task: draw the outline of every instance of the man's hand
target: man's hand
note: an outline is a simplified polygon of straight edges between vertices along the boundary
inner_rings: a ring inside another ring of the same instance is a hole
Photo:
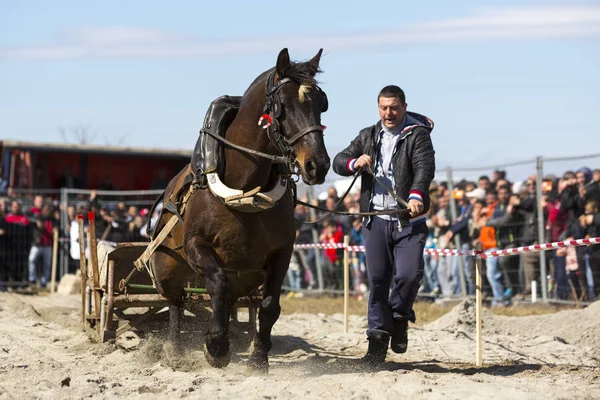
[[[579,218],[580,223],[583,228],[586,228],[592,224],[593,222],[594,215],[581,215]]]
[[[453,233],[451,230],[449,230],[444,234],[445,239],[449,242],[452,238],[454,234]]]
[[[369,165],[370,166],[372,165],[372,161],[371,157],[365,154],[362,154],[354,163],[354,170],[357,170],[364,167],[365,166]]]
[[[420,200],[412,199],[408,201],[408,208],[410,209],[410,213],[413,217],[418,215],[423,212],[424,208],[423,204]]]

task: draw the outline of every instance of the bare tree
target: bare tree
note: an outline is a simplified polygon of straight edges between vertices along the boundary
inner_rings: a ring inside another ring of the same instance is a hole
[[[59,127],[59,131],[62,137],[65,142],[70,142],[74,140],[76,144],[82,144],[80,145],[91,144],[98,134],[92,131],[89,123],[85,124],[80,122],[80,123],[65,127],[63,126]]]
[[[59,131],[64,141],[68,143],[73,141],[77,144],[84,145],[94,144],[98,136],[97,132],[93,131],[90,124],[80,122],[73,125],[59,127]],[[120,146],[124,145],[129,134],[128,132],[120,135],[115,135],[109,136],[103,133],[102,137],[104,144],[108,146]]]
[[[111,137],[106,136],[108,135],[103,135],[105,145],[110,146],[121,146],[125,144],[126,140],[129,135],[129,132],[120,135],[116,135]]]

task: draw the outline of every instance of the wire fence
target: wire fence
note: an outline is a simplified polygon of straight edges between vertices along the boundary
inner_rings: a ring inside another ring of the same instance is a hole
[[[72,270],[72,266],[76,264],[70,254],[70,248],[74,245],[71,233],[71,222],[78,206],[84,203],[89,204],[92,195],[101,209],[109,211],[121,205],[128,207],[133,206],[139,210],[149,209],[162,191],[101,191],[70,189],[56,190],[20,190],[11,191],[9,198],[18,198],[24,208],[32,206],[35,195],[41,195],[56,202],[60,211],[60,231],[58,252],[59,266],[59,277]],[[578,156],[538,158],[479,167],[450,167],[437,170],[437,181],[446,181],[450,190],[463,178],[458,178],[462,174],[481,173],[481,175],[490,175],[497,170],[509,171],[524,166],[531,166],[531,176],[535,170],[537,194],[538,200],[542,197],[542,184],[545,179],[545,170],[560,176],[566,170],[576,170],[588,160],[600,158],[599,153]],[[13,285],[23,285],[27,283],[28,275],[28,260],[31,249],[30,232],[25,228],[11,225],[0,243],[0,262],[5,263],[4,276],[0,278],[0,282],[8,282],[8,274]],[[305,287],[325,293],[339,291],[339,273],[335,270],[340,265],[326,259],[322,252],[314,248],[301,250],[304,254],[303,259],[309,263],[301,278]],[[454,285],[460,288],[460,295],[464,296],[468,294],[469,282],[472,278],[472,272],[468,272],[466,256],[474,254],[457,238],[454,243],[453,256],[439,262],[438,269],[454,269]],[[551,295],[556,286],[553,281],[554,257],[552,253],[539,252],[537,256],[539,265],[539,281],[541,297],[546,301]],[[352,258],[350,262],[353,273],[353,290],[357,293],[365,293],[365,260],[357,248],[351,248]],[[335,186],[338,193],[346,191],[351,179],[337,179],[316,187],[310,187],[299,184],[299,195],[316,198],[331,186]],[[523,257],[519,256],[504,265],[508,275],[513,277],[512,282],[507,283],[509,290],[524,285],[525,278]],[[536,212],[537,222],[537,243],[543,243],[547,241],[543,212],[540,201],[538,201]],[[456,204],[451,201],[450,214],[451,223],[458,219]],[[312,242],[318,242],[318,231],[312,230]],[[430,257],[438,257],[443,253],[427,252]],[[359,191],[360,179],[353,191]],[[466,253],[458,257],[461,248]],[[459,268],[448,265],[459,263]],[[511,178],[517,176],[508,172]],[[102,238],[103,232],[97,237]]]

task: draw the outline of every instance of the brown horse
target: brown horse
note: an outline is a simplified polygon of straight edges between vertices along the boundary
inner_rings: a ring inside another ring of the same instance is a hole
[[[210,294],[213,314],[209,325],[204,348],[206,358],[213,367],[224,367],[230,362],[230,350],[228,330],[231,309],[238,298],[252,294],[262,285],[263,297],[258,314],[259,328],[254,338],[248,365],[263,371],[268,371],[268,353],[271,348],[271,331],[280,314],[280,294],[291,256],[295,239],[294,200],[292,191],[288,190],[273,208],[259,212],[244,212],[229,208],[208,189],[198,189],[190,197],[183,216],[184,224],[177,224],[163,243],[163,251],[154,252],[150,262],[159,292],[169,299],[169,340],[176,344],[179,340],[185,283],[197,275]],[[287,49],[283,49],[277,59],[276,67],[262,73],[249,87],[242,98],[238,114],[226,130],[225,139],[239,146],[277,156],[287,149],[290,161],[298,167],[304,182],[311,185],[323,183],[330,166],[330,160],[324,144],[320,113],[326,110],[326,95],[318,88],[315,76],[318,72],[322,49],[310,61],[298,63],[290,61]],[[269,159],[225,145],[222,181],[227,187],[249,191],[259,186],[267,190],[277,184],[279,167]],[[163,199],[169,199],[183,184],[184,179],[191,171],[189,164],[168,185]],[[273,118],[272,127],[265,129],[256,123],[265,113]],[[171,218],[172,214],[165,213],[157,225],[157,231]]]

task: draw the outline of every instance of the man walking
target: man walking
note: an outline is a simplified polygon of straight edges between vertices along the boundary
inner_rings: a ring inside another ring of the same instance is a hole
[[[382,215],[369,218],[364,226],[364,233],[368,279],[370,294],[368,302],[368,352],[363,359],[371,363],[384,361],[391,338],[391,350],[397,353],[406,353],[408,341],[407,335],[408,321],[415,322],[416,318],[413,307],[424,271],[423,251],[428,233],[426,214],[430,206],[429,187],[434,177],[435,167],[434,151],[430,136],[434,123],[422,115],[406,111],[407,106],[404,92],[397,86],[391,85],[383,88],[378,95],[379,121],[374,125],[364,128],[348,147],[335,157],[333,167],[335,172],[344,177],[363,170],[360,203],[360,211],[384,211],[401,209],[390,190],[400,199],[408,202],[410,218]],[[372,169],[377,179],[364,172]]]

